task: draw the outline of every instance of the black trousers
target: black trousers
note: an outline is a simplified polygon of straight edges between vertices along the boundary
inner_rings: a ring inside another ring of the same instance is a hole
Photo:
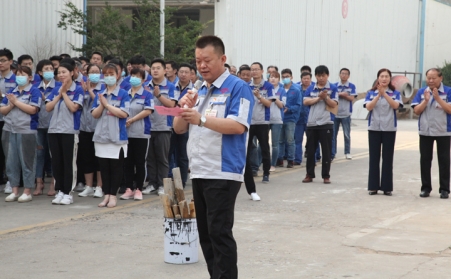
[[[329,128],[316,129],[308,128],[306,129],[307,141],[307,161],[306,165],[307,175],[312,178],[315,178],[315,162],[316,164],[315,153],[319,144],[321,144],[322,160],[322,179],[330,178],[331,156],[332,143],[333,131],[333,125]]]
[[[128,138],[128,146],[127,157],[125,160],[125,169],[126,187],[132,189],[130,190],[135,190],[134,184],[134,180],[136,183],[136,188],[142,191],[144,181],[146,177],[146,160],[148,151],[149,143],[149,139],[145,138]]]
[[[124,163],[124,152],[122,147],[118,159],[102,158],[98,157],[99,165],[101,174],[102,182],[102,189],[105,195],[112,195],[116,196],[117,193],[120,186],[123,175]]]
[[[440,185],[439,192],[443,190],[444,191],[450,192],[450,141],[451,137],[449,136],[431,137],[433,136],[421,136],[420,134],[420,139],[419,143],[421,159],[420,160],[421,172],[421,176],[422,184],[421,191],[432,192],[431,173],[431,167],[433,156],[433,149],[434,141],[436,141],[437,149],[437,154],[439,170],[439,183]]]
[[[269,124],[265,124],[263,125],[251,125],[249,129],[249,134],[247,151],[245,171],[244,178],[244,182],[248,193],[250,194],[256,192],[256,188],[253,175],[252,169],[252,165],[250,153],[252,148],[253,141],[254,135],[259,142],[261,149],[264,175],[269,176],[270,172],[269,171],[271,165],[269,141]]]
[[[78,145],[78,135],[74,134],[62,134],[58,133],[54,134],[48,134],[52,165],[53,176],[55,180],[55,191],[61,191],[67,195],[72,191],[76,184],[77,170],[76,162]]]
[[[368,191],[374,191],[381,190],[379,191],[389,192],[393,191],[393,165],[394,149],[396,136],[396,132],[372,131],[368,131],[369,155],[369,164],[368,187]],[[381,148],[382,150],[382,174],[380,168]]]
[[[149,186],[153,186],[156,188],[163,185],[163,178],[167,178],[168,174],[169,166],[169,160],[168,162],[170,145],[171,135],[171,131],[152,131],[150,140],[149,145],[149,149],[147,157],[147,164],[149,180]]]
[[[93,138],[94,132],[88,132],[80,131],[79,138],[79,150],[77,158],[77,162],[78,170],[81,174],[86,174],[93,173],[99,170],[99,166],[97,157],[95,155],[95,146],[92,140]],[[93,186],[92,184],[87,186]],[[77,179],[79,182],[81,181]]]
[[[234,211],[236,198],[241,186],[241,182],[228,180],[204,179],[193,179],[193,195],[195,202],[195,207],[200,243],[211,279],[234,279],[238,278],[237,257],[237,246],[232,231],[234,220]]]

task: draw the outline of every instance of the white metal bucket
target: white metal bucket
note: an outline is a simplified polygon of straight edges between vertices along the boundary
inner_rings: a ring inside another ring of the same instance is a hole
[[[198,262],[198,236],[197,223],[195,218],[191,219],[182,219],[164,218],[164,260],[166,263],[177,264],[189,264]]]

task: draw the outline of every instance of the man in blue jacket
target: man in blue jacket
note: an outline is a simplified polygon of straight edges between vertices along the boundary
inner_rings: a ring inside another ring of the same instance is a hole
[[[302,103],[302,96],[300,92],[300,87],[292,82],[292,71],[289,69],[285,69],[281,71],[282,75],[282,82],[284,86],[284,90],[286,91],[286,103],[284,109],[283,127],[280,135],[279,144],[279,150],[285,150],[285,140],[288,145],[288,154],[286,154],[288,162],[287,168],[293,168],[294,162],[295,144],[294,139],[295,127],[300,115],[300,110]],[[283,154],[278,159],[277,165],[283,164]]]

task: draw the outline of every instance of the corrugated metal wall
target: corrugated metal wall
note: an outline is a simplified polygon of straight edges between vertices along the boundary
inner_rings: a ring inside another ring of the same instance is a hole
[[[450,35],[451,17],[451,6],[448,4],[439,3],[438,1],[428,1],[426,11],[425,36],[425,64],[424,62],[425,71],[430,68],[444,65],[445,60],[451,63],[451,39]]]
[[[60,18],[58,11],[62,10],[66,1],[58,0],[1,0],[0,17],[0,47],[6,47],[12,50],[15,59],[21,55],[27,53],[33,56],[35,60],[46,58],[50,55],[58,55],[62,53],[68,53],[75,56],[68,44],[81,45],[83,42],[83,37],[76,34],[70,30],[64,31],[56,26]],[[69,0],[83,10],[84,0]]]
[[[237,66],[256,61],[262,62],[265,67],[273,63],[280,68],[292,68],[295,81],[300,79],[300,67],[306,63],[313,68],[323,63],[329,67],[331,81],[337,81],[339,70],[343,67],[350,68],[352,81],[357,85],[359,92],[366,91],[372,84],[379,69],[385,67],[395,71],[415,71],[417,66],[418,25],[419,1],[405,0],[396,0],[364,1],[348,0],[349,6],[348,16],[345,20],[342,15],[342,0],[231,0],[222,0],[215,4],[215,33],[225,41],[228,62]]]

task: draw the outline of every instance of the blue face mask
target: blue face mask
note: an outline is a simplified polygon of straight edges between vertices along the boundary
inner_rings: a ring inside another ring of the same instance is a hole
[[[122,71],[121,75],[123,78],[126,74],[125,71]]]
[[[89,74],[89,78],[90,82],[94,83],[98,83],[100,80],[100,74]]]
[[[266,75],[267,79],[268,81],[270,77],[270,73],[267,73]]]
[[[25,86],[28,82],[28,77],[26,76],[16,76],[16,82],[18,85],[19,86]]]
[[[48,81],[49,81],[54,78],[54,72],[52,71],[50,72],[43,72],[43,78]]]
[[[115,76],[105,76],[104,79],[105,84],[109,86],[112,86],[116,84],[117,80]]]
[[[283,79],[282,80],[283,84],[286,85],[290,84],[291,80],[290,78],[285,78]]]
[[[141,85],[142,79],[137,77],[132,76],[131,78],[130,76],[130,83],[133,87],[137,87]]]

